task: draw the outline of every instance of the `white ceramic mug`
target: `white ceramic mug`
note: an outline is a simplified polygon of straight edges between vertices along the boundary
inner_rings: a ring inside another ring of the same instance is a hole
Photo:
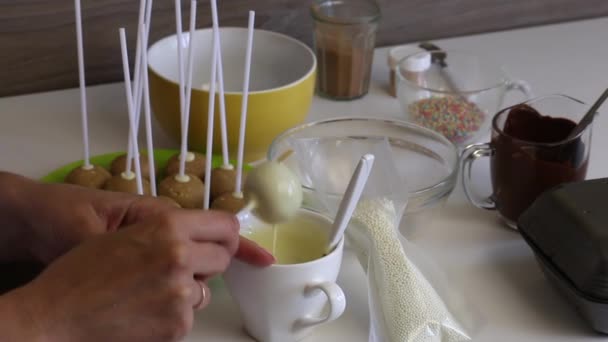
[[[238,305],[246,332],[260,342],[284,342],[297,341],[309,334],[314,326],[335,320],[342,315],[347,305],[343,291],[336,283],[342,260],[344,244],[343,239],[336,248],[327,255],[309,262],[296,264],[278,264],[263,268],[253,266],[234,260],[223,277],[232,297]],[[328,232],[331,226],[331,220],[313,211],[302,209],[301,215],[312,215],[319,223],[327,226]],[[249,216],[244,223],[250,226],[265,225],[257,221],[253,225]]]

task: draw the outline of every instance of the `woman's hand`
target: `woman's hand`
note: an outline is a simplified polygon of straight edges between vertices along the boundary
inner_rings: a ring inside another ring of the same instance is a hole
[[[28,222],[29,230],[33,232],[30,244],[30,254],[35,258],[44,263],[49,263],[78,244],[100,234],[116,231],[122,227],[142,221],[158,213],[175,208],[172,204],[157,198],[138,196],[123,193],[95,190],[77,186],[62,184],[38,184],[33,191],[33,201],[26,206],[26,211],[30,213]]]
[[[161,200],[119,193],[93,190],[66,184],[42,184],[14,174],[0,172],[0,220],[4,226],[0,233],[0,261],[33,260],[49,263],[82,241],[99,234],[116,230],[130,219],[133,222],[161,210],[172,208],[170,204]]]
[[[204,308],[210,301],[210,292],[204,283],[207,279],[224,271],[239,248],[242,258],[253,263],[269,265],[274,259],[250,242],[239,243],[239,225],[234,216],[218,212],[191,211],[176,209],[172,209],[149,215],[138,221],[136,213],[128,213],[126,217],[132,224],[115,233],[101,235],[78,246],[55,261],[34,281],[13,293],[20,299],[20,306],[32,318],[31,327],[39,332],[38,336],[53,341],[177,341],[190,331],[193,320],[193,308]]]

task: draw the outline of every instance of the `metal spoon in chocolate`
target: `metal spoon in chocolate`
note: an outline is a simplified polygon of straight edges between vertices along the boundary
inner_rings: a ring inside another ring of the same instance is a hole
[[[604,102],[608,97],[608,87],[590,108],[581,120],[570,133],[565,140],[571,139],[575,137],[581,133],[592,121],[597,113],[597,111]]]

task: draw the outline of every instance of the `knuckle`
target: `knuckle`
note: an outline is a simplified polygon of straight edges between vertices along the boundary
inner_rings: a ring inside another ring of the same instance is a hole
[[[158,223],[163,229],[164,233],[171,237],[179,237],[180,235],[179,214],[175,211],[166,211],[158,214]]]
[[[174,303],[177,308],[180,308],[192,295],[192,288],[183,282],[176,282],[176,284],[171,287],[169,291],[170,302]]]
[[[183,269],[188,267],[190,254],[189,251],[188,246],[184,243],[177,241],[170,243],[168,249],[168,257],[167,261],[168,261],[170,267],[174,269]]]

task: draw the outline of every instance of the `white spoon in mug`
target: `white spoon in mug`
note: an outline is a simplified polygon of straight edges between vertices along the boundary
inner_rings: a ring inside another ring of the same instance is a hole
[[[346,228],[355,210],[366,184],[372,169],[375,158],[373,154],[367,154],[362,157],[353,173],[341,202],[329,236],[330,236],[329,243],[327,251],[330,252],[336,247],[342,238]]]

